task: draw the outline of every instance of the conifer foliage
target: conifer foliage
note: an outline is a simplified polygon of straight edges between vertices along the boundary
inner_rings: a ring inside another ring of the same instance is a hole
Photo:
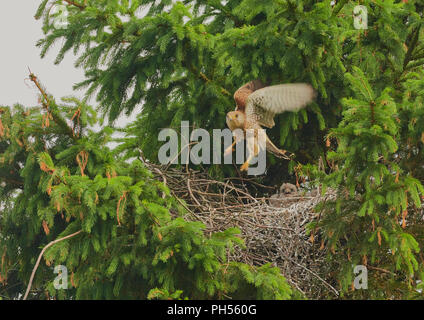
[[[269,185],[304,178],[323,187],[319,190],[333,189],[337,197],[320,204],[318,220],[310,225],[311,241],[321,241],[320,248],[327,248],[331,272],[322,276],[348,298],[413,298],[421,296],[424,273],[422,251],[424,238],[422,213],[424,145],[424,6],[421,0],[364,0],[359,3],[367,9],[367,29],[355,29],[353,12],[359,1],[267,0],[183,0],[42,0],[35,16],[43,19],[45,37],[38,42],[43,57],[55,42],[63,42],[55,63],[60,63],[69,50],[78,55],[76,66],[85,69],[86,79],[74,87],[86,89],[87,98],[94,96],[100,108],[96,111],[83,100],[65,98],[60,103],[47,93],[33,73],[29,77],[40,92],[41,107],[28,109],[20,105],[0,108],[0,269],[0,295],[12,298],[24,292],[41,249],[53,241],[77,232],[81,232],[48,248],[36,272],[29,297],[86,298],[292,298],[293,291],[278,270],[267,265],[257,267],[225,261],[226,251],[242,243],[235,228],[204,236],[202,223],[184,221],[184,203],[172,196],[164,184],[155,180],[143,161],[156,162],[159,148],[158,133],[161,128],[180,128],[181,120],[188,120],[192,126],[209,130],[225,128],[225,114],[233,108],[232,93],[246,82],[257,78],[269,84],[307,81],[318,91],[317,100],[299,113],[287,113],[276,117],[276,126],[267,133],[277,145],[297,154],[291,162],[276,161],[270,156],[267,171],[261,182]],[[135,121],[122,130],[126,135],[117,149],[107,146],[116,130],[111,125],[121,114],[133,112],[141,103],[142,108]],[[71,290],[55,290],[53,267],[60,263],[69,269]],[[353,269],[359,264],[368,269],[368,289],[355,289]],[[51,6],[64,4],[68,12],[66,28],[55,27]],[[218,178],[235,174],[233,167],[211,165],[202,167]],[[99,122],[98,111],[111,122],[97,133],[91,130]]]
[[[208,130],[225,128],[225,114],[234,107],[233,94],[242,84],[257,78],[269,84],[293,82],[309,82],[319,89],[324,105],[330,107],[341,96],[341,92],[327,90],[327,81],[335,86],[340,85],[345,69],[341,60],[342,49],[335,40],[340,37],[341,30],[339,23],[351,27],[351,19],[339,19],[329,1],[258,1],[234,0],[230,1],[202,0],[170,1],[139,0],[133,1],[70,1],[67,29],[55,29],[49,14],[49,1],[44,0],[36,16],[44,16],[46,37],[38,42],[43,57],[54,42],[63,40],[63,45],[55,62],[60,63],[65,53],[73,49],[79,56],[77,65],[86,69],[86,79],[75,88],[87,88],[87,95],[95,95],[100,107],[113,122],[122,112],[129,113],[140,103],[144,105],[131,134],[137,137],[128,142],[134,149],[140,147],[146,158],[157,162],[157,154],[161,144],[157,138],[160,129],[170,127],[178,130],[182,120],[189,121],[191,126]],[[290,113],[280,116],[275,127],[270,134],[271,140],[280,142],[281,147],[297,153],[299,160],[312,160],[323,152],[322,132],[327,122],[333,125],[340,111],[335,108],[322,108],[328,114],[327,121],[317,103],[297,114]],[[282,179],[287,177],[287,162],[278,162],[270,169]],[[232,166],[223,167],[213,166],[209,168],[213,175],[234,175]],[[269,180],[277,175],[269,175]]]
[[[89,127],[96,125],[99,119],[91,107],[74,98],[66,98],[59,104],[46,92],[35,75],[29,77],[39,89],[42,107],[27,109],[20,105],[1,108],[1,170],[2,174],[0,231],[2,297],[15,298],[24,293],[40,251],[52,241],[74,234],[68,239],[56,243],[47,249],[36,272],[29,298],[94,299],[196,298],[201,299],[229,296],[257,299],[289,299],[293,292],[278,269],[270,266],[254,267],[238,263],[227,263],[226,254],[234,244],[243,245],[237,230],[233,228],[207,236],[203,234],[203,225],[198,222],[188,222],[183,219],[184,205],[171,196],[168,188],[161,182],[156,180],[139,158],[129,162],[121,160],[107,145],[111,140],[112,128],[106,127],[99,132],[93,132]],[[59,265],[67,266],[69,280],[69,290],[56,289],[54,267]]]
[[[402,299],[422,297],[421,292],[424,267],[422,258],[423,240],[423,157],[423,136],[424,59],[423,4],[419,1],[367,1],[369,29],[359,33],[345,32],[343,46],[345,64],[350,65],[343,81],[349,92],[340,100],[343,109],[342,119],[336,128],[330,130],[327,139],[330,149],[326,158],[328,166],[327,175],[314,168],[314,172],[325,188],[333,187],[339,195],[336,200],[321,204],[321,220],[311,226],[311,231],[322,230],[322,244],[330,248],[330,255],[339,285],[345,294],[357,298]],[[368,268],[368,282],[366,290],[355,290],[353,270],[358,264]]]

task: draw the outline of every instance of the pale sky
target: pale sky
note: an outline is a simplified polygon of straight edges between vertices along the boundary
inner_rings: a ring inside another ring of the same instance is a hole
[[[40,49],[35,46],[36,41],[43,37],[41,20],[35,20],[34,15],[41,0],[20,0],[6,1],[2,0],[0,12],[0,105],[11,105],[18,102],[26,106],[32,106],[37,104],[37,90],[26,80],[27,86],[24,79],[29,77],[28,66],[47,89],[56,98],[73,94],[72,85],[84,79],[84,72],[80,69],[75,69],[73,65],[75,58],[72,53],[68,54],[60,65],[54,65],[54,59],[60,47],[59,41],[44,59],[40,59]],[[82,92],[75,92],[77,96],[82,96]]]
[[[0,15],[0,105],[10,106],[16,103],[20,103],[28,107],[37,105],[37,97],[38,91],[29,81],[25,81],[29,74],[28,67],[36,75],[47,90],[51,94],[59,101],[60,97],[72,95],[83,98],[84,91],[73,91],[72,88],[74,84],[84,80],[84,70],[73,67],[76,59],[71,49],[59,65],[54,65],[54,60],[61,46],[59,41],[51,48],[44,59],[40,58],[41,49],[35,46],[37,41],[43,37],[42,28],[42,20],[35,20],[34,15],[42,0],[13,0],[9,1],[1,0]],[[126,117],[122,117],[116,122],[120,127],[129,121]]]

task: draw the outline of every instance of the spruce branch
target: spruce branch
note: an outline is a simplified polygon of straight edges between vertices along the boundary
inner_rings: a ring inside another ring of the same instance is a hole
[[[46,92],[41,85],[37,76],[28,68],[30,73],[29,75],[29,79],[35,84],[42,96],[43,96],[44,100],[42,103],[43,107],[46,109],[47,115],[47,119],[51,116],[54,122],[61,128],[65,129],[66,132],[68,136],[69,136],[74,140],[76,140],[73,129],[69,127],[65,120],[54,110],[52,108],[52,104]]]
[[[337,16],[338,14],[342,9],[345,5],[346,3],[347,5],[348,0],[342,0],[338,3],[337,3],[333,10],[332,16]]]
[[[375,109],[376,103],[373,101],[371,101],[370,104],[371,120],[371,125],[374,125],[375,123]]]
[[[242,21],[229,10],[227,10],[227,8],[218,1],[217,1],[212,4],[210,3],[207,4],[214,9],[219,10],[223,13],[230,19],[232,20],[237,28],[242,26],[243,25],[243,21]]]
[[[211,79],[205,74],[197,69],[197,68],[190,64],[186,64],[183,60],[182,65],[186,68],[194,75],[205,82],[206,83],[212,83],[218,87],[220,88],[221,92],[222,93],[228,96],[231,96],[231,93],[223,87],[215,82],[215,81]]]
[[[413,54],[415,50],[416,52],[417,45],[419,42],[419,33],[420,35],[421,26],[418,26],[412,33],[408,35],[408,37],[406,41],[409,45],[404,59],[402,69],[396,77],[394,82],[398,87],[400,79],[404,76],[407,70],[411,69],[411,65],[409,65],[409,63],[420,58],[421,55],[415,56]],[[393,63],[389,60],[392,64],[392,65],[394,69]],[[417,64],[421,66],[422,63]],[[416,65],[413,66],[416,67]]]
[[[24,186],[24,183],[21,181],[16,180],[12,179],[9,179],[5,177],[3,177],[2,180],[8,183],[13,184],[19,186]]]
[[[409,47],[406,53],[403,65],[403,70],[405,70],[408,63],[413,59],[414,59],[412,55],[415,49],[418,42],[420,30],[420,26],[418,26],[415,30],[414,34],[412,35],[412,39]]]
[[[79,4],[74,1],[68,0],[62,0],[64,1],[70,5],[77,7],[81,10],[84,10],[86,7],[86,0],[84,1],[84,5]]]

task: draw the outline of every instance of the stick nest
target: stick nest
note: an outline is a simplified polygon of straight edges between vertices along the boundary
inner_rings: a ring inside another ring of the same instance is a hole
[[[314,211],[316,205],[325,199],[333,198],[334,194],[330,190],[325,196],[321,196],[319,192],[305,192],[299,191],[293,194],[276,194],[269,198],[257,198],[251,195],[247,188],[267,188],[272,191],[276,189],[264,186],[250,179],[240,177],[230,178],[223,182],[212,179],[204,172],[163,167],[151,164],[147,164],[158,179],[163,181],[188,211],[187,220],[200,221],[206,226],[205,232],[209,234],[218,231],[223,231],[231,227],[237,227],[241,232],[241,236],[244,240],[246,248],[236,246],[234,250],[228,252],[228,260],[242,262],[255,266],[270,263],[279,268],[289,283],[309,298],[315,299],[324,298],[336,298],[338,294],[337,290],[327,281],[329,270],[325,258],[327,250],[318,240],[312,241],[311,235],[307,231],[307,224],[318,218],[320,214]]]

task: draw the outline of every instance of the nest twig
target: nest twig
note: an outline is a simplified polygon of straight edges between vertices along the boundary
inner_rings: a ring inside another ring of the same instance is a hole
[[[209,234],[232,227],[236,227],[241,230],[241,235],[245,242],[246,248],[236,247],[234,251],[228,252],[228,260],[233,261],[238,261],[253,265],[261,265],[265,263],[271,263],[279,268],[290,284],[296,288],[306,296],[314,299],[331,297],[336,298],[339,293],[330,283],[325,280],[328,275],[325,261],[326,249],[311,241],[305,226],[319,216],[314,211],[315,206],[326,198],[335,196],[331,194],[311,196],[298,195],[285,197],[283,202],[277,207],[270,204],[267,198],[256,198],[249,193],[246,186],[251,182],[242,178],[235,178],[219,181],[212,179],[204,172],[161,167],[150,163],[146,163],[159,179],[164,182],[189,213],[185,219],[200,221],[206,226],[205,232]]]

